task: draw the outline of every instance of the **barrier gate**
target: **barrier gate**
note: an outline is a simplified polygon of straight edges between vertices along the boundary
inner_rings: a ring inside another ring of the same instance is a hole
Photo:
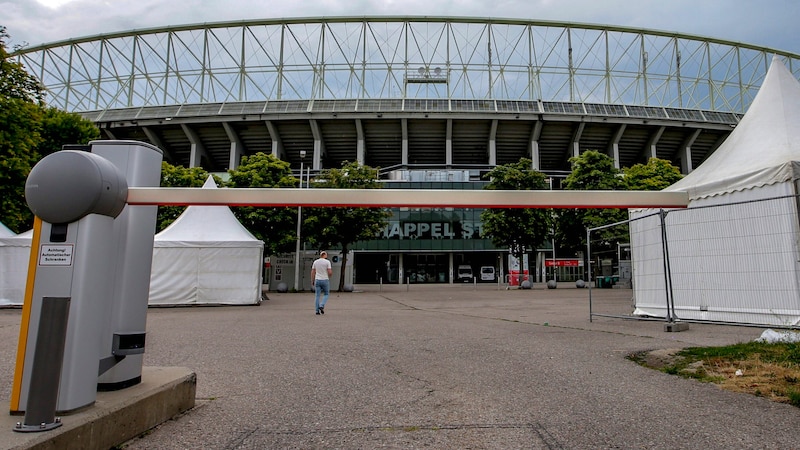
[[[156,146],[134,141],[92,141],[86,151],[64,150],[46,156],[33,168],[26,183],[26,199],[36,215],[10,408],[11,414],[25,414],[25,420],[16,424],[15,432],[47,431],[62,425],[56,415],[92,406],[98,390],[121,389],[141,382],[153,241],[157,205],[184,205],[354,207],[561,208],[685,208],[688,204],[687,192],[609,191],[513,191],[415,190],[412,196],[406,189],[307,189],[231,188],[227,189],[159,188],[162,153]]]

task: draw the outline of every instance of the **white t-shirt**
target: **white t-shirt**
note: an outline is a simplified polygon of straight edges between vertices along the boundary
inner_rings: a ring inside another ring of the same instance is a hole
[[[315,270],[315,280],[329,280],[328,270],[332,268],[331,262],[324,258],[319,258],[313,262],[312,268]]]

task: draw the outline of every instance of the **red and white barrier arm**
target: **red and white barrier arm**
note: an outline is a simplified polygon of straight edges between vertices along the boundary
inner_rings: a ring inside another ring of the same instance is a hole
[[[133,205],[209,205],[252,206],[355,207],[395,207],[430,208],[443,207],[466,208],[686,208],[689,201],[687,192],[640,191],[610,191],[538,190],[534,191],[482,190],[429,190],[407,189],[337,189],[261,188],[224,188],[214,189],[192,188],[174,188],[128,187],[127,203]]]

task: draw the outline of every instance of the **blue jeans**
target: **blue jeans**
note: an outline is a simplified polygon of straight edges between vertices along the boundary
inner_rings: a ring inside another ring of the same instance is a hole
[[[330,280],[315,280],[315,311],[318,312],[321,307],[324,307],[328,299],[330,291]]]

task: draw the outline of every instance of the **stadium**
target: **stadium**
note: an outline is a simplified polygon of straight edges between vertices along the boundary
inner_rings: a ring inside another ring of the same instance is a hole
[[[687,174],[700,165],[732,133],[758,91],[774,54],[781,58],[796,78],[800,72],[800,54],[702,36],[616,26],[527,20],[447,17],[328,17],[258,20],[163,27],[78,38],[20,49],[12,55],[45,84],[48,104],[81,115],[95,123],[106,138],[144,141],[160,147],[170,163],[220,172],[235,168],[243,156],[263,151],[289,162],[299,178],[301,165],[316,173],[351,160],[377,168],[388,188],[481,189],[484,173],[496,166],[530,158],[534,168],[549,176],[553,190],[570,170],[569,159],[591,149],[607,153],[621,169],[656,157],[670,161]],[[480,210],[397,210],[382,236],[353,246],[354,283],[407,283],[416,282],[453,283],[460,267],[470,266],[477,279],[482,267],[493,267],[498,275],[509,272],[507,253],[480,235]],[[536,282],[546,280],[548,270],[559,270],[559,279],[579,279],[583,270],[579,255],[556,255],[553,248],[543,248],[533,253],[527,266]]]

